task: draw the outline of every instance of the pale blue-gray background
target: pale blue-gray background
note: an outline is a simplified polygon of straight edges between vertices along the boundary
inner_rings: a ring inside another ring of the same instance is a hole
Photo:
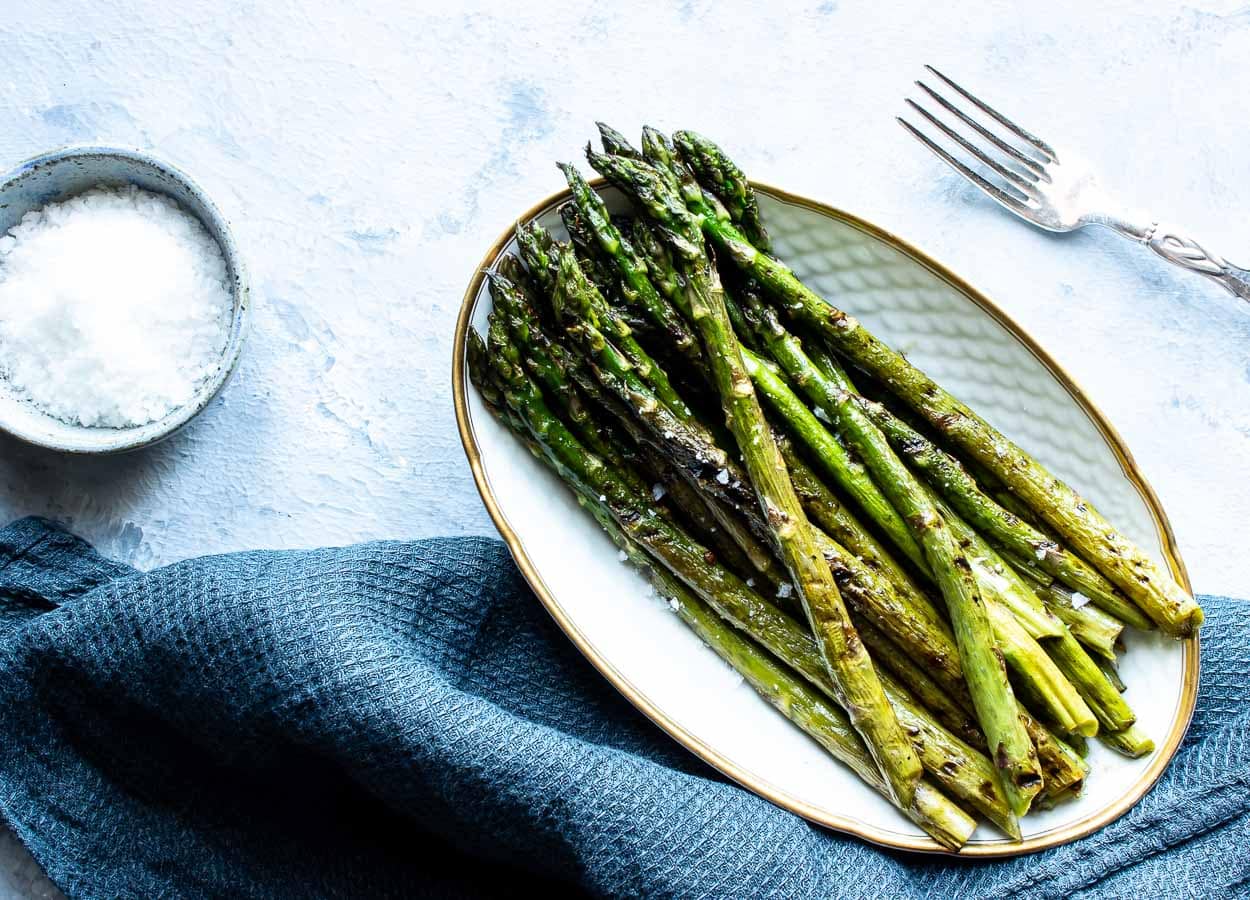
[[[483,252],[515,215],[563,184],[552,160],[576,159],[597,118],[632,133],[645,121],[665,129],[691,126],[723,142],[753,176],[859,213],[919,244],[994,298],[1060,360],[1123,433],[1171,516],[1197,590],[1250,595],[1245,534],[1250,492],[1250,308],[1106,233],[1053,238],[1020,225],[940,168],[892,120],[925,61],[943,67],[1061,146],[1079,147],[1126,200],[1190,228],[1231,259],[1250,266],[1250,125],[1244,87],[1250,80],[1250,5],[1233,0],[1186,3],[830,2],[755,4],[737,0],[697,0],[645,8],[581,2],[474,4],[424,13],[420,4],[187,0],[38,2],[11,6],[0,30],[0,168],[65,142],[98,141],[138,146],[168,158],[196,176],[232,220],[254,277],[255,325],[240,370],[222,398],[187,433],[149,452],[108,460],[63,460],[0,440],[0,518],[40,512],[65,521],[109,553],[145,568],[206,552],[491,531],[463,461],[450,404],[451,331],[460,296]],[[0,836],[0,896],[42,896],[53,890],[10,838]]]

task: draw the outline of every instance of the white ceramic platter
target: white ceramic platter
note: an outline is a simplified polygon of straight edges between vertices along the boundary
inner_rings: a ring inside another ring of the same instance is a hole
[[[938,852],[939,846],[759,698],[729,667],[699,642],[618,556],[616,549],[560,482],[488,414],[467,380],[464,363],[465,328],[485,328],[491,301],[479,271],[465,297],[456,335],[454,385],[460,431],[483,501],[535,592],[571,639],[618,689],[677,740],[747,788],[812,821],[888,846]],[[1130,537],[1165,561],[1185,584],[1185,574],[1162,511],[1118,436],[1055,363],[987,299],[919,251],[858,218],[774,189],[759,187],[761,208],[779,255],[814,289],[848,311],[1090,499]],[[1144,760],[1126,760],[1091,740],[1091,773],[1081,797],[1025,818],[1023,843],[1009,842],[988,825],[981,825],[963,855],[1007,855],[1041,849],[1078,838],[1123,814],[1149,789],[1173,754],[1188,724],[1197,688],[1198,641],[1175,642],[1152,634],[1130,633],[1121,669],[1129,702],[1158,748]],[[526,215],[564,237],[556,208],[567,193],[546,200]],[[510,229],[478,268],[490,269],[499,253],[514,249]],[[599,187],[610,207],[623,208],[622,198],[611,188]]]

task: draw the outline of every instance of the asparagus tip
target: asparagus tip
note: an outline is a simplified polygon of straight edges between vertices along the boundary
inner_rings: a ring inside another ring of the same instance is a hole
[[[624,135],[602,122],[596,122],[604,149],[609,153],[634,159],[638,159],[642,156],[637,149],[632,145]]]

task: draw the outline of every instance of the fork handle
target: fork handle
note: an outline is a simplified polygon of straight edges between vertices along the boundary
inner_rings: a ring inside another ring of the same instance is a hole
[[[1204,275],[1222,286],[1235,296],[1250,302],[1250,271],[1233,265],[1221,257],[1207,250],[1194,239],[1183,237],[1178,229],[1156,223],[1142,234],[1134,236],[1164,259],[1179,266]]]

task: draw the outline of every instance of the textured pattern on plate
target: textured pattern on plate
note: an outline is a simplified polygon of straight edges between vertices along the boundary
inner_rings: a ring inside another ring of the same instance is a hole
[[[765,796],[816,821],[901,846],[932,846],[920,831],[774,711],[687,630],[633,570],[619,563],[616,549],[555,478],[488,415],[471,387],[465,386],[469,426],[480,457],[487,496],[495,502],[502,530],[561,626],[622,690],[686,745]],[[763,196],[760,203],[781,255],[815,288],[840,302],[952,391],[1088,496],[1123,529],[1150,550],[1163,547],[1146,502],[1091,419],[1025,345],[989,313],[913,259],[870,234],[812,208]],[[1174,730],[1182,705],[1184,653],[1180,645],[1157,636],[1133,634],[1121,668],[1140,725],[1160,743]],[[1023,825],[1026,840],[1091,819],[1137,789],[1157,756],[1129,761],[1095,744],[1089,757],[1095,773],[1080,800],[1029,816]],[[471,326],[484,329],[491,301],[483,286],[471,312]],[[973,840],[1009,850],[997,833],[983,826]],[[539,219],[557,236],[565,235],[557,215],[550,211]],[[608,188],[603,194],[613,212],[624,208],[618,193]]]

